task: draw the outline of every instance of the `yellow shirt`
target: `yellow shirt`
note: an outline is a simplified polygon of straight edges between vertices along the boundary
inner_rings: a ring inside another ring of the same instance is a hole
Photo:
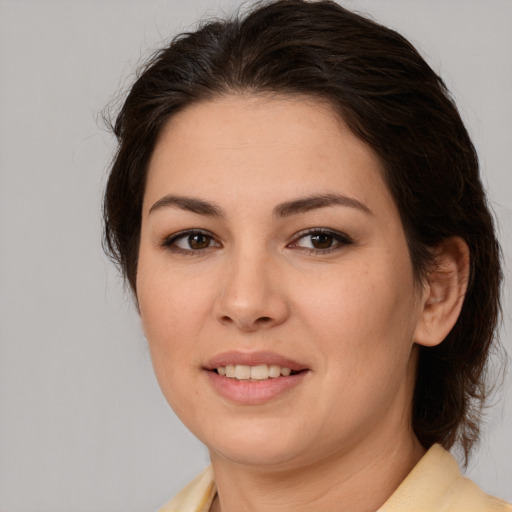
[[[451,454],[439,445],[433,445],[387,501],[377,512],[512,512],[512,505],[484,493],[476,484],[461,475],[457,463]],[[190,483],[158,512],[208,512],[216,493],[216,488],[211,467],[209,467]]]

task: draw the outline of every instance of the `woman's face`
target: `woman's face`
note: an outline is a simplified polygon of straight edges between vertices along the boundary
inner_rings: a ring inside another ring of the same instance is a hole
[[[415,283],[399,213],[383,180],[381,163],[371,149],[354,136],[328,106],[303,97],[256,97],[228,96],[189,107],[172,118],[162,133],[151,160],[144,199],[137,282],[137,291],[141,316],[158,381],[167,400],[184,423],[210,450],[213,456],[243,463],[284,467],[305,464],[404,435],[413,436],[410,426],[410,406],[414,380],[415,351],[412,344],[422,315],[423,293]]]

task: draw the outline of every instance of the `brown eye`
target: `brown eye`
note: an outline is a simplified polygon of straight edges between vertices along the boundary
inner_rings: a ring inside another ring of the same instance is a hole
[[[175,234],[162,242],[162,246],[171,251],[191,254],[195,252],[199,252],[212,247],[220,247],[219,242],[211,235],[205,232],[193,230],[189,230]]]
[[[300,248],[320,254],[323,253],[328,253],[352,244],[353,240],[347,235],[341,232],[321,228],[306,231],[301,233],[290,246],[293,248]]]
[[[332,235],[325,233],[319,233],[317,234],[310,235],[311,245],[316,249],[327,249],[333,246],[334,238]]]
[[[196,250],[199,249],[203,249],[209,247],[211,243],[211,237],[207,235],[200,233],[189,235],[187,239],[189,247]]]

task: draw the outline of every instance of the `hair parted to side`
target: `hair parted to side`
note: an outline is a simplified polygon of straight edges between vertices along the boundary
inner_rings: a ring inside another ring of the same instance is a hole
[[[395,32],[329,1],[278,0],[258,4],[246,14],[232,19],[204,22],[196,31],[179,35],[151,58],[132,87],[112,127],[119,144],[104,196],[104,248],[119,266],[136,296],[136,278],[142,205],[148,164],[162,129],[174,114],[192,104],[228,94],[281,94],[304,95],[327,101],[354,133],[378,154],[384,166],[385,179],[400,212],[417,281],[424,278],[432,264],[432,248],[448,237],[458,236],[464,239],[470,250],[470,281],[461,313],[455,326],[443,342],[434,348],[420,347],[412,423],[418,437],[426,448],[437,442],[448,448],[458,443],[467,457],[478,436],[481,410],[486,393],[485,370],[500,314],[500,288],[501,282],[500,251],[479,173],[477,155],[459,114],[444,84],[408,41]]]

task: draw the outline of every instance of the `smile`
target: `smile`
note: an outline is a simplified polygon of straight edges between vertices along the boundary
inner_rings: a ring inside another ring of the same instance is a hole
[[[286,377],[292,374],[292,370],[287,367],[282,367],[278,365],[272,365],[262,364],[260,365],[251,366],[245,365],[233,365],[221,366],[216,369],[217,374],[229,378],[241,380],[263,380],[279,378],[280,376]]]
[[[214,356],[203,368],[215,393],[229,402],[241,405],[261,405],[285,395],[301,384],[311,372],[309,367],[301,363],[271,352],[254,352],[250,353],[238,351],[232,351]]]

